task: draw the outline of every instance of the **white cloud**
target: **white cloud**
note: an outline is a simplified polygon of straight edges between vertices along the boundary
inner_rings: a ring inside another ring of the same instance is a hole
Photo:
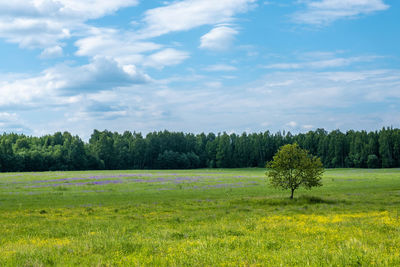
[[[180,51],[172,48],[167,48],[149,56],[144,60],[143,65],[155,68],[161,69],[166,66],[170,66],[179,64],[189,57],[188,53],[184,51]]]
[[[1,121],[6,120],[15,120],[17,116],[17,114],[16,113],[0,112],[0,119]]]
[[[205,97],[199,97],[194,104],[188,100],[188,105],[193,105],[192,109],[180,108],[182,114],[196,121],[201,121],[203,117],[198,114],[213,114],[206,125],[218,125],[215,129],[246,129],[250,125],[255,131],[254,125],[266,126],[271,130],[288,129],[298,131],[321,127],[329,129],[341,128],[345,130],[356,127],[353,122],[358,121],[357,126],[361,129],[376,129],[383,126],[390,120],[385,119],[395,112],[389,108],[373,110],[378,106],[377,103],[386,103],[400,98],[400,72],[396,70],[376,70],[372,71],[322,72],[273,72],[252,84],[229,87],[229,95],[226,87],[214,88],[210,83],[207,88],[203,86],[201,90],[209,94]],[[185,100],[185,95],[180,95],[180,101]],[[264,125],[266,117],[269,124]],[[399,123],[399,118],[394,121]]]
[[[235,37],[238,33],[236,30],[230,27],[226,26],[218,26],[214,28],[209,32],[201,37],[200,42],[201,40],[200,47],[200,48],[205,49],[220,51],[225,50],[229,48],[233,42]]]
[[[165,129],[190,132],[207,131],[217,132],[226,129],[231,129],[240,132],[250,128],[254,131],[270,130],[275,131],[285,129],[293,131],[302,131],[322,127],[329,129],[345,129],[356,128],[373,130],[386,125],[400,125],[398,106],[392,107],[387,103],[397,103],[392,99],[400,99],[400,70],[305,72],[272,72],[252,83],[226,86],[222,83],[212,80],[208,83],[202,78],[194,83],[190,80],[182,80],[176,83],[170,88],[168,84],[155,82],[146,84],[128,83],[123,79],[119,84],[110,77],[109,82],[97,81],[98,77],[107,73],[115,73],[112,77],[126,76],[123,72],[130,72],[129,67],[118,67],[111,60],[109,70],[99,71],[103,63],[91,63],[82,68],[78,67],[73,71],[61,68],[50,70],[33,80],[20,80],[15,90],[25,83],[26,89],[25,94],[30,94],[29,89],[49,88],[28,101],[39,109],[45,109],[49,112],[59,111],[61,115],[50,123],[47,119],[40,122],[30,122],[31,129],[45,129],[49,132],[62,129],[87,134],[95,128],[104,128],[105,122],[108,129],[117,131],[132,130],[146,132]],[[12,103],[7,112],[13,113],[12,108],[24,104],[23,94],[14,96],[17,102]],[[73,75],[82,77],[79,82],[87,85],[80,87],[76,84],[66,83]],[[76,94],[69,96],[59,96],[67,90]],[[0,103],[4,109],[9,98]],[[102,83],[113,84],[109,90]],[[0,94],[1,101],[8,94]],[[0,87],[0,92],[4,91],[4,83]],[[10,88],[9,95],[16,94]],[[87,86],[91,80],[92,87]]]
[[[182,0],[184,1],[173,2],[161,7],[148,10],[145,12],[143,20],[143,27],[136,32],[120,31],[114,29],[98,28],[85,29],[90,35],[80,39],[74,44],[79,48],[75,55],[82,56],[89,56],[93,57],[98,55],[111,57],[121,64],[133,64],[153,67],[161,69],[165,66],[176,65],[180,63],[189,57],[189,53],[172,48],[165,48],[159,44],[143,40],[172,32],[188,30],[203,25],[219,25],[202,37],[201,47],[206,49],[221,50],[228,48],[231,44],[237,31],[231,27],[222,25],[233,20],[235,15],[242,12],[246,12],[257,0],[224,0],[220,1],[206,0]],[[157,51],[150,55],[146,55],[147,52]]]
[[[393,98],[400,98],[400,74],[398,70],[372,70],[368,71],[347,71],[325,72],[275,72],[268,75],[263,79],[259,81],[257,85],[248,88],[249,92],[253,94],[257,94],[260,99],[266,96],[265,105],[274,108],[282,109],[283,108],[291,109],[308,108],[339,108],[350,107],[357,103],[363,103],[389,101]]]
[[[93,19],[101,17],[107,14],[111,14],[121,8],[138,5],[139,1],[137,0],[115,0],[111,1],[107,0],[84,0],[86,1],[78,0],[45,0],[45,2],[57,2],[62,4],[64,6],[60,9],[60,13],[71,17],[78,18]],[[35,2],[41,2],[40,0]]]
[[[1,127],[3,131],[9,132],[20,133],[24,133],[31,132],[31,131],[20,118],[17,113],[1,112],[0,113],[0,127]]]
[[[219,81],[210,81],[205,83],[206,87],[211,88],[221,88],[223,84]]]
[[[78,109],[68,112],[67,120],[70,122],[84,121],[97,120],[113,120],[128,116],[128,111],[126,106],[116,104],[116,101],[104,101],[100,102],[89,99],[91,98],[90,96],[85,98],[85,104],[79,103],[80,104]]]
[[[215,58],[215,62],[208,66],[203,62],[198,76],[199,66],[193,65],[185,69],[185,74],[158,72],[162,80],[154,81],[139,69],[143,67],[159,68],[180,64],[191,55],[178,45],[180,35],[176,35],[165,44],[155,43],[166,39],[149,39],[173,32],[184,31],[206,25],[200,41],[200,48],[218,51],[231,47],[240,28],[234,18],[239,14],[248,10],[257,0],[186,0],[170,1],[162,7],[149,10],[143,14],[143,20],[134,26],[137,31],[123,29],[99,28],[87,25],[86,20],[99,18],[127,5],[135,5],[138,1],[62,0],[17,0],[0,3],[0,37],[24,47],[44,49],[40,57],[63,56],[63,39],[75,40],[76,56],[88,57],[90,62],[82,66],[66,63],[48,68],[38,75],[29,77],[18,75],[0,74],[0,106],[7,114],[0,113],[0,123],[23,125],[19,120],[19,109],[52,114],[51,130],[73,130],[78,128],[87,133],[94,128],[104,128],[105,122],[108,129],[149,131],[163,129],[191,131],[208,130],[217,132],[226,129],[242,130],[251,129],[258,125],[276,130],[290,127],[297,130],[338,125],[342,121],[349,125],[355,121],[365,122],[375,128],[382,122],[398,121],[400,117],[393,119],[399,112],[377,110],[372,117],[369,113],[376,107],[381,108],[387,103],[400,98],[400,75],[399,70],[338,71],[334,68],[372,61],[374,56],[347,57],[336,53],[316,52],[307,56],[267,65],[268,75],[250,84],[237,84],[242,80],[253,79],[239,74],[240,65],[250,63],[239,56],[234,60]],[[302,14],[310,14],[309,22],[297,20],[302,23],[325,24],[340,18],[348,18],[373,12],[373,4],[383,1],[314,1],[300,1],[307,4]],[[42,124],[28,121],[33,129],[49,129],[49,116],[41,116]],[[257,55],[256,46],[237,47],[252,56]],[[233,81],[222,80],[235,77],[227,76],[229,71],[237,71],[238,80]],[[319,11],[330,13],[323,19],[318,18]],[[211,73],[204,74],[203,70],[220,74],[217,78]],[[388,7],[375,5],[375,11]],[[279,58],[268,56],[272,61]],[[223,61],[230,64],[216,64]]]
[[[231,22],[236,14],[246,12],[251,8],[252,4],[256,2],[256,0],[221,0],[217,1],[213,0],[182,0],[184,1],[172,2],[171,4],[146,11],[144,19],[145,27],[140,33],[143,38],[153,37],[158,36],[172,32],[188,30],[203,25],[213,25],[223,23]]]
[[[217,64],[215,65],[211,65],[205,68],[204,69],[204,70],[212,72],[221,72],[236,71],[237,69],[237,68],[231,65],[223,64]]]
[[[298,123],[294,121],[291,121],[286,124],[286,125],[292,128],[293,128],[297,127]]]
[[[0,15],[0,37],[5,39],[9,42],[18,44],[24,48],[45,48],[54,46],[58,44],[60,40],[68,38],[71,36],[69,29],[57,20],[44,18],[19,18],[1,17]]]
[[[72,67],[65,65],[58,66],[54,68],[47,70],[46,73],[51,74],[52,77],[60,77],[59,80],[63,82],[63,86],[58,90],[68,95],[90,92],[96,92],[104,90],[111,90],[117,87],[128,86],[134,84],[142,84],[150,81],[150,77],[137,70],[134,65],[120,65],[112,59],[103,57],[95,57],[91,63],[83,66],[76,67]]]
[[[32,106],[34,101],[46,96],[51,98],[52,94],[52,88],[49,88],[49,81],[51,78],[45,74],[38,77],[28,78],[8,82],[4,82],[0,83],[0,106],[7,107],[18,105],[27,106]],[[53,83],[51,87],[55,87],[58,85]]]
[[[42,58],[50,58],[61,57],[63,54],[63,50],[61,46],[55,45],[57,46],[51,47],[47,47],[49,48],[44,49],[40,56]]]
[[[279,63],[271,64],[264,66],[264,68],[271,69],[316,69],[331,68],[347,66],[351,65],[355,63],[364,62],[369,62],[380,57],[376,56],[358,56],[360,57],[338,58],[333,58],[321,60],[304,62]]]
[[[104,90],[112,90],[117,87],[130,86],[134,84],[142,84],[150,81],[150,77],[140,72],[132,65],[120,65],[115,61],[111,59],[102,57],[95,57],[92,62],[86,65],[75,67],[64,65],[60,65],[44,70],[41,75],[34,77],[19,79],[8,82],[4,82],[0,83],[0,106],[6,107],[17,106],[39,106],[46,101],[48,105],[67,104],[76,100],[73,96],[90,92],[96,92]]]
[[[0,2],[0,38],[3,38],[12,43],[16,43],[25,48],[47,48],[59,45],[62,40],[69,38],[77,32],[85,31],[88,26],[84,24],[88,19],[95,19],[114,12],[120,8],[135,5],[139,2],[136,0],[117,0],[113,1],[103,0],[90,0],[86,1],[76,0],[34,0],[30,1],[22,0],[14,0],[12,1],[4,1]]]
[[[78,17],[88,19],[94,19],[116,11],[120,8],[136,5],[138,4],[138,0],[116,0],[112,1],[104,0],[87,0],[83,1],[79,0],[33,0],[29,1],[25,0],[15,0],[11,1],[4,1],[0,2],[0,15],[5,16],[37,17],[55,17],[59,16],[64,17]]]
[[[307,130],[310,130],[314,128],[314,126],[312,125],[304,125],[301,127]]]
[[[303,11],[299,12],[294,15],[294,20],[299,23],[311,24],[316,25],[321,25],[328,24],[336,20],[340,19],[349,18],[353,18],[362,15],[373,13],[373,12],[385,10],[390,7],[384,3],[383,0],[322,0],[320,1],[305,1],[307,8]]]
[[[264,68],[271,69],[298,69],[302,68],[302,64],[298,63],[274,63],[276,64],[271,64],[264,66]]]
[[[60,77],[60,80],[64,81],[63,87],[59,89],[69,94],[76,94],[82,92],[93,92],[104,90],[111,90],[116,87],[123,86],[128,86],[134,84],[140,84],[150,81],[150,77],[138,71],[134,65],[119,65],[115,60],[104,57],[95,57],[91,63],[80,67],[71,67],[63,65],[45,71],[55,77]]]
[[[90,56],[88,57],[103,56],[112,57],[121,64],[138,64],[143,63],[144,58],[143,53],[161,49],[162,45],[151,42],[140,41],[136,40],[135,34],[131,32],[122,32],[114,29],[100,28],[92,28],[89,36],[78,40],[75,44],[78,48],[76,55],[81,56]]]
[[[202,130],[209,129],[216,131],[223,129],[237,129],[241,132],[249,127],[255,130],[268,128],[273,130],[286,129],[298,131],[311,129],[315,127],[324,127],[330,129],[341,127],[355,128],[350,124],[363,116],[365,123],[361,128],[368,129],[375,129],[383,126],[383,122],[378,122],[374,119],[366,120],[369,116],[381,118],[391,110],[380,111],[376,114],[370,115],[371,109],[365,110],[358,106],[363,105],[368,106],[378,102],[383,103],[394,98],[400,98],[400,74],[398,70],[376,70],[372,71],[324,72],[274,72],[251,84],[246,85],[230,86],[229,90],[221,83],[200,83],[191,87],[190,91],[167,89],[161,90],[154,94],[140,94],[144,103],[151,100],[159,114],[168,114],[164,122],[159,122],[159,128],[182,129],[196,131],[200,122],[202,126]],[[375,94],[380,94],[379,98],[374,97]],[[268,118],[268,124],[264,124],[266,118]],[[263,128],[253,128],[258,125]],[[346,110],[353,110],[351,114]]]

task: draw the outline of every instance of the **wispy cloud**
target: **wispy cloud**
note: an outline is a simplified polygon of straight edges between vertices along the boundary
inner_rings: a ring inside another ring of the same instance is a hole
[[[389,101],[394,98],[400,98],[400,74],[398,70],[370,70],[368,71],[336,71],[322,72],[310,71],[274,72],[267,75],[256,83],[257,85],[248,88],[249,92],[256,93],[268,96],[268,100],[265,104],[271,107],[275,107],[281,109],[285,107],[288,108],[326,107],[339,108],[350,107],[358,103],[378,102]]]
[[[121,64],[141,64],[144,60],[144,53],[155,51],[163,48],[163,45],[148,41],[138,41],[134,32],[124,31],[108,28],[93,28],[88,33],[87,37],[82,38],[75,42],[78,49],[75,55],[91,57],[100,56],[104,56],[111,57]]]
[[[49,47],[45,49],[44,49],[40,56],[42,58],[50,58],[61,57],[63,54],[63,50],[61,46],[57,45],[53,47]]]
[[[363,120],[362,128],[374,129],[383,126],[393,118],[393,114],[400,113],[388,106],[380,110],[374,110],[373,106],[380,102],[384,106],[394,99],[400,98],[400,74],[398,70],[372,70],[366,71],[300,72],[274,72],[266,75],[262,78],[249,84],[228,87],[222,83],[203,83],[196,85],[189,83],[192,87],[190,91],[173,88],[156,88],[152,85],[142,85],[140,90],[135,90],[135,96],[141,100],[129,100],[133,96],[123,95],[120,90],[118,94],[125,102],[115,102],[135,109],[129,111],[127,116],[119,119],[140,122],[142,127],[146,129],[163,129],[167,124],[169,129],[187,129],[187,131],[197,131],[199,122],[203,125],[200,129],[218,131],[225,129],[234,129],[239,132],[249,128],[254,131],[265,129],[264,123],[268,123],[268,128],[275,130],[284,129],[300,131],[310,129],[315,125],[329,129],[341,128],[345,129],[356,128],[355,121]],[[154,90],[146,90],[150,86]],[[185,87],[184,84],[177,88]]]
[[[61,41],[67,39],[77,32],[81,32],[90,27],[84,23],[90,19],[95,19],[114,12],[123,7],[138,5],[138,0],[118,0],[114,1],[102,0],[91,0],[87,1],[73,0],[56,0],[36,1],[14,0],[12,1],[0,1],[0,37],[5,39],[9,42],[16,43],[25,48],[46,48],[59,46]]]
[[[22,121],[19,116],[15,113],[4,112],[0,112],[0,127],[4,130],[2,131],[7,130],[8,132],[23,133],[30,133],[31,131]]]
[[[361,15],[366,15],[374,12],[381,11],[388,9],[389,5],[385,4],[382,0],[324,0],[316,1],[300,1],[300,3],[305,3],[306,7],[303,11],[300,11],[294,14],[294,19],[297,23],[301,23],[315,25],[324,25],[332,23],[336,20],[354,18]]]
[[[68,118],[68,122],[86,121],[91,120],[100,120],[105,121],[110,120],[114,120],[128,116],[128,107],[119,104],[114,102],[106,101],[101,102],[92,100],[89,99],[88,98],[86,105],[83,105],[73,112]]]
[[[264,68],[271,69],[315,69],[334,68],[348,66],[356,63],[365,62],[370,62],[380,57],[378,56],[358,56],[356,57],[347,57],[349,58],[341,57],[336,57],[320,60],[301,62],[293,62],[277,63],[271,64],[264,66]]]
[[[172,48],[168,48],[166,49],[165,49],[150,55],[144,60],[143,65],[155,68],[161,69],[166,66],[170,66],[179,64],[189,57],[188,53],[184,51],[180,51]]]
[[[205,68],[204,69],[204,70],[212,72],[226,72],[235,71],[238,69],[234,66],[225,64],[214,64],[216,65],[211,65]]]
[[[218,26],[212,29],[212,30],[201,37],[200,42],[201,40],[200,47],[200,48],[205,49],[220,51],[226,50],[231,47],[231,45],[233,42],[235,37],[238,33],[239,32],[231,27],[225,26]]]
[[[138,29],[134,31],[119,30],[108,28],[86,27],[86,37],[81,38],[74,44],[79,48],[75,55],[93,57],[98,55],[111,57],[122,64],[129,64],[149,66],[159,68],[166,66],[179,64],[189,57],[189,53],[172,48],[166,48],[162,45],[149,40],[152,38],[173,32],[186,31],[204,25],[213,25],[214,27],[211,31],[201,37],[201,48],[220,51],[229,48],[238,32],[235,28],[226,24],[234,20],[236,14],[247,12],[257,0],[224,0],[220,1],[204,0],[184,0],[169,3],[164,6],[147,10],[141,23],[136,22]],[[153,51],[151,55],[146,54]]]
[[[272,72],[251,83],[234,86],[226,86],[222,82],[214,83],[183,81],[171,87],[165,84],[150,83],[116,87],[112,90],[92,91],[69,97],[69,102],[64,98],[63,105],[51,106],[49,102],[58,100],[47,96],[45,102],[41,102],[41,107],[48,110],[59,109],[65,114],[65,122],[58,124],[36,124],[44,129],[52,130],[73,128],[88,133],[94,128],[104,128],[105,123],[109,129],[124,131],[128,127],[146,132],[161,129],[192,131],[220,131],[224,129],[232,129],[238,132],[246,130],[255,131],[269,129],[273,131],[283,129],[298,131],[311,129],[314,125],[331,129],[339,128],[344,129],[356,128],[371,129],[400,122],[399,118],[400,110],[395,105],[392,109],[389,104],[395,99],[400,99],[400,72],[396,70],[372,70],[368,71],[340,71],[320,72],[314,71]],[[79,127],[75,125],[77,121],[85,121]],[[190,91],[183,89],[190,85]]]
[[[140,32],[142,38],[156,37],[167,33],[187,30],[204,25],[215,25],[223,23],[231,22],[236,14],[248,11],[256,0],[221,0],[217,1],[211,0],[185,0],[174,2],[165,6],[152,9],[146,11],[144,18],[145,27]]]

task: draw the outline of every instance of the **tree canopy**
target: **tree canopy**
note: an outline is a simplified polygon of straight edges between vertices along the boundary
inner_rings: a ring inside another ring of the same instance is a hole
[[[268,171],[266,173],[270,180],[271,185],[278,188],[287,189],[291,189],[291,194],[290,198],[293,199],[294,191],[302,186],[308,189],[322,185],[321,178],[324,171],[321,160],[317,157],[309,155],[307,151],[301,148],[296,144],[288,144],[281,147],[273,158],[273,160],[267,164]]]
[[[225,132],[216,134],[212,133],[193,134],[189,133],[162,131],[144,134],[127,131],[123,133],[94,130],[87,143],[79,137],[68,132],[58,132],[40,137],[11,133],[0,134],[0,172],[23,171],[79,170],[92,169],[172,169],[195,168],[226,168],[265,167],[266,162],[270,162],[280,146],[296,143],[302,148],[319,157],[326,168],[353,168],[383,168],[400,167],[400,129],[384,128],[379,131],[370,132],[362,131],[352,131],[342,132],[338,130],[328,132],[323,129],[293,135],[289,132],[282,132],[272,133],[268,131],[257,133],[229,134]]]

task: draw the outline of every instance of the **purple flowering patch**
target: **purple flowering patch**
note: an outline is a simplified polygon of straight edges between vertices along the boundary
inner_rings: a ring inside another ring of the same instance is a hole
[[[84,173],[79,177],[65,177],[64,173],[48,175],[49,180],[40,180],[25,182],[25,187],[30,188],[52,187],[71,186],[100,185],[130,183],[158,183],[162,184],[166,183],[181,184],[185,184],[197,182],[212,183],[208,185],[202,185],[194,187],[182,187],[185,188],[214,188],[237,187],[251,186],[251,182],[244,183],[240,182],[231,184],[227,183],[225,178],[230,178],[223,176],[212,176],[212,172],[208,172],[206,173],[197,173],[194,175],[189,176],[183,173],[180,174],[176,173],[131,173],[133,174],[126,173],[110,175],[105,175],[101,174],[97,175],[93,175],[93,173]],[[241,178],[245,176],[232,176],[230,177]],[[216,172],[215,174],[221,174]]]
[[[55,182],[70,181],[83,180],[87,180],[88,178],[75,177],[71,177],[72,178],[51,179],[53,180],[36,180],[32,182],[35,183],[48,183]]]
[[[104,180],[102,181],[97,181],[91,182],[91,184],[96,185],[101,185],[112,184],[116,184],[123,183],[123,181],[119,180]]]
[[[101,181],[95,181],[85,182],[67,183],[57,183],[53,184],[37,185],[26,186],[26,187],[31,188],[53,187],[62,186],[74,186],[93,185],[98,185],[115,184],[119,184],[124,182],[120,180],[103,180]]]

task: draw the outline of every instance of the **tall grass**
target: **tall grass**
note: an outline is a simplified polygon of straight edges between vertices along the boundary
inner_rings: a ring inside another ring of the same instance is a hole
[[[400,266],[400,169],[373,170],[328,170],[323,179],[324,186],[310,191],[299,190],[293,201],[289,199],[290,192],[275,190],[268,185],[263,169],[233,169],[227,170],[160,171],[51,172],[43,173],[0,173],[0,266],[108,266],[122,265],[132,266],[307,266]]]

